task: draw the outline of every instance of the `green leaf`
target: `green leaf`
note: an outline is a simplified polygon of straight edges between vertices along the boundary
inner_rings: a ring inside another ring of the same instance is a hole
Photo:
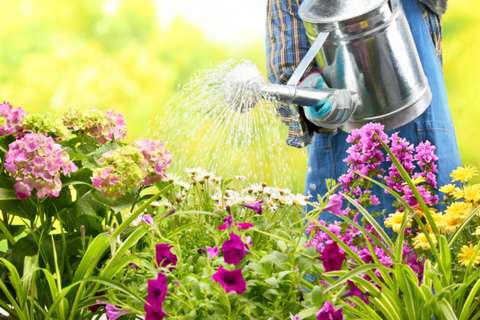
[[[15,190],[9,189],[0,188],[0,201],[9,200],[18,200],[18,198]]]
[[[201,289],[197,281],[193,281],[192,284],[192,292],[195,297],[199,300],[200,300],[204,299],[204,295],[202,294]]]
[[[6,154],[9,150],[9,144],[15,141],[13,134],[9,134],[0,137],[0,151],[1,151]]]
[[[127,193],[121,197],[117,199],[113,200],[109,198],[104,197],[102,193],[100,191],[96,190],[92,190],[90,194],[93,200],[105,205],[108,205],[110,209],[114,211],[116,213],[121,211],[127,209],[131,208],[135,201],[135,197],[130,193]]]
[[[80,228],[82,225],[85,227],[85,231],[86,235],[90,235],[94,237],[103,232],[103,227],[102,222],[104,220],[100,217],[93,216],[82,214],[80,215],[74,219],[75,229],[80,232]]]
[[[36,217],[37,208],[31,203],[29,199],[25,199],[23,200],[10,200],[0,201],[0,210],[1,210],[10,214],[33,221]]]
[[[323,298],[324,296],[322,289],[318,286],[315,286],[312,291],[311,296],[312,294],[312,300],[315,305],[317,308],[321,308],[323,306],[324,300]]]

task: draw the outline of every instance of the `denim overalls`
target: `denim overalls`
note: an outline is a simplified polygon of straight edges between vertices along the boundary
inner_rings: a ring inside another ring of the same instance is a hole
[[[417,0],[403,0],[403,5],[426,76],[433,96],[431,104],[424,113],[410,123],[394,130],[387,132],[388,136],[395,132],[400,132],[399,136],[405,138],[416,146],[421,142],[427,140],[436,146],[435,154],[440,158],[437,162],[439,172],[437,174],[438,187],[451,183],[450,172],[460,166],[462,166],[448,102],[442,68],[439,61],[430,35]],[[337,179],[343,174],[347,172],[347,164],[343,161],[347,156],[346,151],[350,145],[346,140],[348,133],[339,130],[336,135],[330,136],[317,134],[312,144],[308,146],[308,161],[307,176],[305,186],[305,196],[309,193],[314,196],[309,200],[316,201],[318,195],[324,195],[327,191],[325,182],[327,178]],[[395,210],[392,206],[393,196],[385,194],[382,188],[375,185],[373,191],[380,201],[379,205],[369,207],[369,211],[381,212],[383,209],[387,209],[387,215]],[[328,212],[321,214],[319,219],[327,221],[334,221],[339,219],[334,215]],[[387,170],[391,163],[385,162],[383,168]],[[383,216],[376,218],[383,224]],[[347,207],[345,201],[343,208]]]

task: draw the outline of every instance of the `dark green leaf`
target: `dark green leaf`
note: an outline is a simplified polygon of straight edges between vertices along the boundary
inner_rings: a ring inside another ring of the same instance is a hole
[[[80,232],[80,227],[83,225],[85,228],[85,234],[90,235],[94,236],[94,237],[103,232],[103,228],[102,223],[101,223],[103,219],[98,217],[87,215],[79,215],[75,220],[75,227],[78,232]]]
[[[14,215],[33,221],[35,219],[37,210],[35,206],[31,203],[29,199],[25,199],[21,200],[10,200],[0,201],[0,210],[8,213]]]
[[[6,154],[9,150],[9,144],[15,141],[13,134],[8,134],[10,135],[1,136],[0,139],[0,151],[1,151]]]
[[[7,226],[6,224],[7,231],[8,230],[13,237],[15,237],[21,234],[26,227],[25,225],[11,225]],[[2,240],[6,239],[5,235],[1,233],[0,234],[0,240]]]
[[[100,191],[94,190],[90,193],[92,198],[93,199],[101,203],[109,206],[111,210],[112,210],[116,213],[128,208],[131,208],[135,201],[135,197],[132,194],[128,193],[117,199],[113,200],[109,198],[104,197],[103,195]]]
[[[0,188],[0,201],[9,200],[18,200],[18,198],[14,189],[8,189]]]

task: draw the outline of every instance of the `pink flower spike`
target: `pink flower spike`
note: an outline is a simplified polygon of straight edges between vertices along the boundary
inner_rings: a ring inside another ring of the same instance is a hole
[[[217,256],[219,255],[220,251],[216,245],[215,247],[211,248],[213,247],[207,247],[208,255],[208,259],[211,260]]]
[[[221,285],[227,293],[233,291],[238,294],[242,294],[246,289],[246,283],[242,275],[242,270],[240,269],[229,271],[220,266],[217,272],[212,276],[213,280]]]
[[[337,215],[344,215],[344,213],[341,209],[343,204],[342,198],[340,195],[335,194],[331,195],[330,195],[328,204],[323,208],[323,212],[330,212]]]

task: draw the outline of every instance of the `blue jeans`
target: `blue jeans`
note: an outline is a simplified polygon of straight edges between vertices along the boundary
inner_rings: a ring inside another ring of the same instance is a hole
[[[435,154],[440,158],[437,162],[439,172],[437,174],[438,188],[450,182],[450,172],[460,166],[461,162],[453,124],[448,103],[442,68],[439,61],[430,35],[417,0],[403,0],[403,5],[425,73],[428,79],[433,98],[431,104],[423,114],[413,121],[397,129],[387,132],[388,136],[395,132],[400,132],[399,136],[405,138],[416,146],[421,142],[427,140],[436,146]],[[308,161],[307,176],[305,186],[305,195],[309,193],[313,195],[312,201],[316,201],[318,195],[324,195],[327,191],[325,179],[336,179],[347,172],[347,164],[343,161],[347,156],[346,150],[351,145],[346,142],[347,133],[339,130],[338,134],[331,136],[316,134],[312,145],[308,146]],[[394,212],[392,205],[394,197],[384,193],[383,189],[375,185],[373,191],[380,201],[379,205],[369,207],[369,211],[381,212],[383,209],[387,209],[387,215]],[[320,219],[332,222],[339,218],[329,212],[321,214]],[[391,163],[384,163],[383,169],[387,170]],[[383,217],[379,216],[378,220],[383,226]]]

